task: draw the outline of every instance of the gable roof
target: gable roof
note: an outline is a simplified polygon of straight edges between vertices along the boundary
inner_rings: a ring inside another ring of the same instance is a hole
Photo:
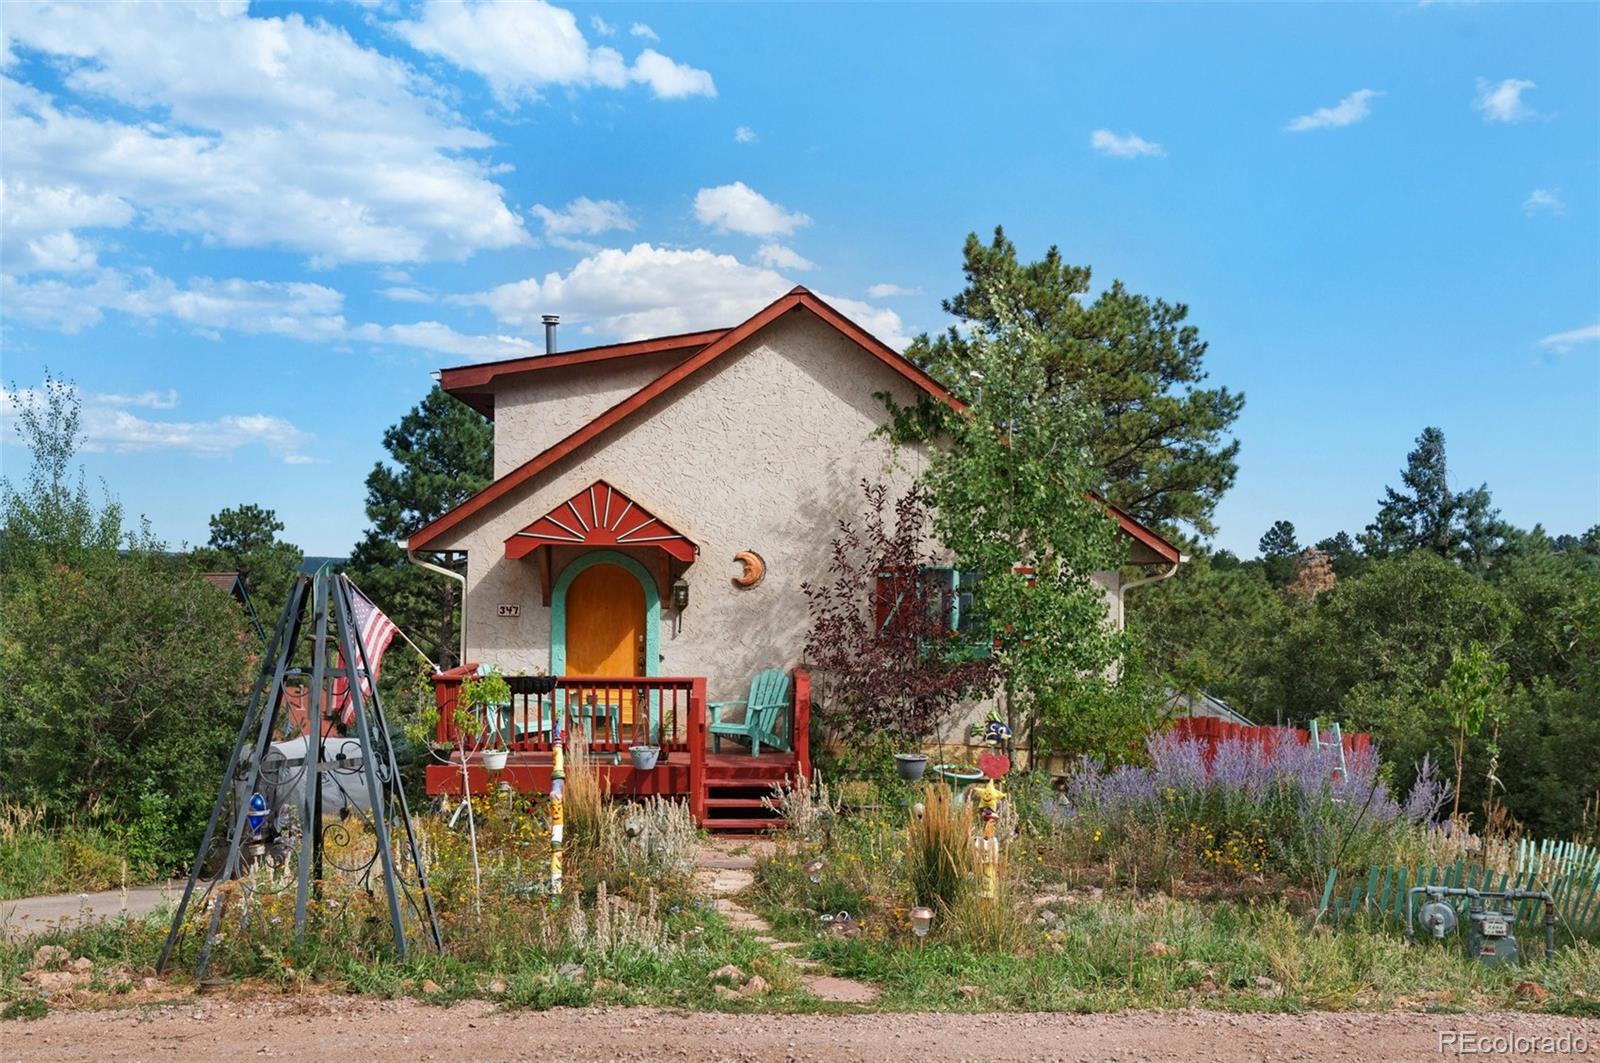
[[[494,416],[493,387],[510,376],[647,355],[698,350],[722,337],[730,329],[723,328],[585,348],[551,354],[515,358],[442,369],[439,374],[440,387],[493,421]]]
[[[429,543],[609,429],[628,418],[787,313],[804,310],[818,318],[930,396],[957,411],[966,406],[920,368],[802,286],[797,286],[738,326],[568,352],[449,369],[441,372],[441,386],[484,412],[472,399],[476,393],[487,399],[488,416],[492,416],[492,394],[485,390],[494,381],[512,374],[680,350],[692,350],[688,357],[610,408],[413,534],[408,541],[409,549],[426,549]],[[1166,563],[1177,564],[1186,559],[1179,548],[1114,504],[1092,493],[1126,534]]]
[[[684,360],[565,437],[490,484],[458,506],[417,531],[409,538],[409,549],[424,549],[437,537],[488,506],[610,428],[631,417],[651,401],[667,393],[787,313],[802,310],[810,313],[929,395],[956,410],[965,407],[927,373],[803,287],[798,286],[739,325],[726,330]]]

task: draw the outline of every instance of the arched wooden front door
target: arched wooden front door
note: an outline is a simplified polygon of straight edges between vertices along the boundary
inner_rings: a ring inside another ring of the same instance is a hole
[[[566,673],[573,676],[625,677],[646,675],[645,661],[646,641],[644,588],[633,574],[616,564],[597,564],[584,570],[573,580],[566,594]],[[616,691],[615,696],[620,704],[622,725],[632,724],[632,689]]]
[[[582,676],[635,676],[644,674],[644,591],[635,575],[617,565],[599,563],[579,574],[568,589],[566,600],[566,667],[568,674]]]

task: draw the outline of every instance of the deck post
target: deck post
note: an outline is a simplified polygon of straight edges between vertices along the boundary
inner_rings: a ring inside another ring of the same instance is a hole
[[[465,677],[475,674],[478,666],[476,662],[469,662],[454,668],[436,673],[431,677],[434,686],[438,716],[436,727],[436,739],[440,744],[459,741],[454,729],[454,716],[462,683]]]
[[[793,692],[794,702],[791,726],[791,744],[796,757],[799,776],[796,785],[804,784],[809,785],[811,778],[811,765],[809,749],[810,716],[811,704],[811,683],[809,673],[804,667],[797,666],[793,671]]]
[[[697,825],[704,825],[707,811],[706,761],[707,749],[707,697],[706,678],[696,676],[692,681],[689,697],[689,716],[688,727],[690,806],[691,817]]]

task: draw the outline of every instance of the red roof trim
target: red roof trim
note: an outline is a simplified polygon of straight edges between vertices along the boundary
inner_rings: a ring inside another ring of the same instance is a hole
[[[1143,525],[1121,508],[1091,492],[1090,496],[1102,504],[1117,521],[1122,531],[1149,548],[1170,564],[1179,564],[1184,558],[1180,549],[1155,532]]]
[[[451,511],[445,513],[410,536],[410,549],[425,549],[428,543],[603,433],[787,313],[803,307],[938,400],[957,410],[965,407],[936,382],[933,378],[804,288],[798,286],[739,325],[722,333],[718,338],[575,431],[489,485]]]
[[[697,553],[695,544],[604,480],[599,480],[505,540],[505,556],[509,559],[520,559],[542,547],[558,546],[613,547],[655,547],[684,564],[692,563]]]
[[[446,391],[488,385],[502,376],[602,362],[615,359],[703,347],[726,333],[728,329],[715,329],[697,332],[586,348],[569,351],[446,368],[440,371],[440,385]]]

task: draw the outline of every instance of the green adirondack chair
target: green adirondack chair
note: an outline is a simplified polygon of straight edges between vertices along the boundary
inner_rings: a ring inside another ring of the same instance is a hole
[[[790,748],[788,740],[778,733],[779,714],[787,710],[790,702],[791,677],[785,670],[774,668],[761,671],[752,681],[747,699],[709,703],[708,707],[710,714],[709,730],[715,752],[720,752],[720,740],[722,736],[738,738],[749,744],[752,756],[759,756],[762,743],[786,752]],[[734,706],[745,706],[744,719],[735,722],[721,720],[721,710]]]

